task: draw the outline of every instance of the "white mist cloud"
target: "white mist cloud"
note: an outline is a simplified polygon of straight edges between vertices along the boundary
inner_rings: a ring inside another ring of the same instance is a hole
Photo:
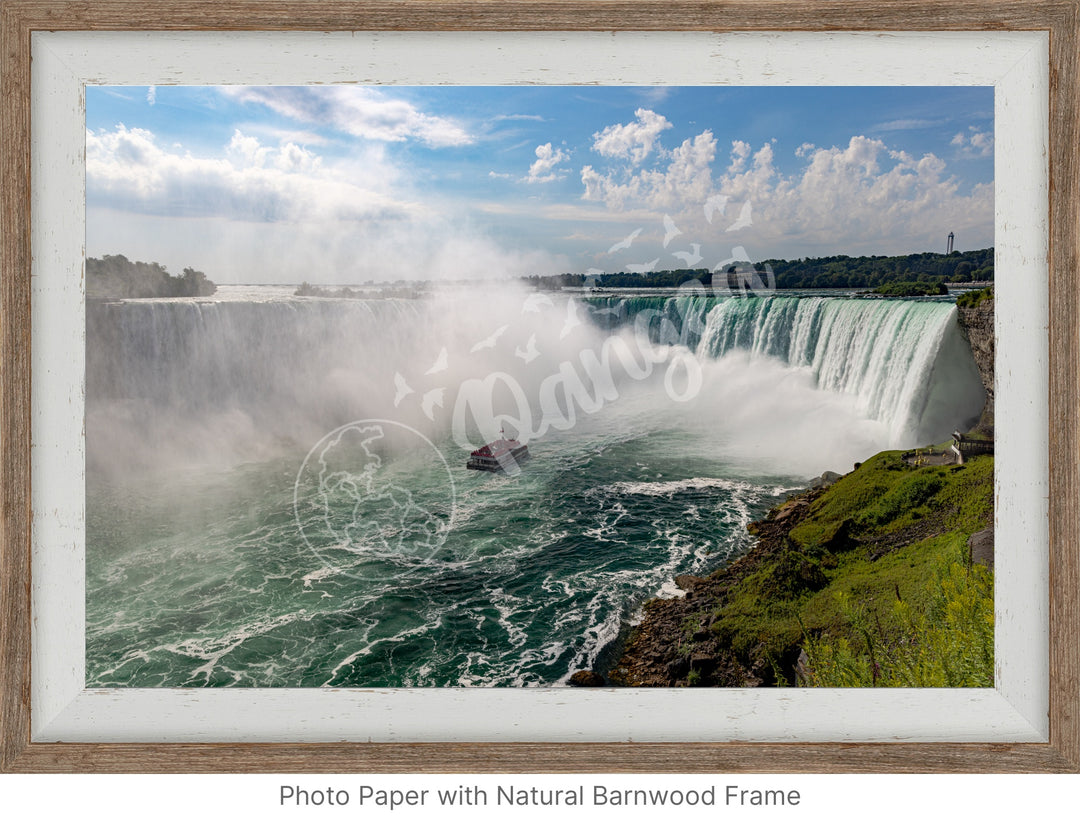
[[[151,131],[119,125],[113,130],[87,131],[86,142],[88,256],[122,252],[130,258],[162,262],[174,269],[192,265],[219,282],[348,283],[408,279],[442,280],[511,277],[568,270],[569,262],[562,256],[520,246],[508,250],[481,230],[467,226],[453,205],[411,197],[410,184],[376,146],[344,161],[332,161],[292,142],[267,147],[257,138],[236,129],[219,157],[196,156],[180,145],[164,146]]]
[[[243,103],[264,106],[279,114],[301,123],[331,128],[352,136],[375,141],[394,142],[418,140],[432,147],[460,146],[473,143],[475,139],[461,123],[454,119],[424,113],[408,102],[369,88],[347,86],[294,86],[290,87],[222,87],[222,93]]]

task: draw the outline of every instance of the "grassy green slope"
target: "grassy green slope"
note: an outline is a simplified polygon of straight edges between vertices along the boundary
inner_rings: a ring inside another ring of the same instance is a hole
[[[896,451],[876,455],[822,493],[760,569],[734,587],[716,614],[711,631],[744,658],[790,664],[793,651],[805,648],[811,657],[811,669],[803,679],[826,683],[842,677],[825,662],[836,658],[842,641],[850,660],[866,654],[872,675],[874,659],[869,656],[875,645],[896,650],[906,642],[916,650],[922,645],[911,639],[914,621],[939,612],[943,583],[954,576],[954,565],[965,571],[967,537],[992,523],[993,493],[993,457],[977,457],[962,466],[912,467]],[[965,589],[976,589],[975,580],[964,579],[958,583]],[[873,653],[881,663],[882,652]]]
[[[986,686],[992,683],[993,637],[992,576],[984,567],[968,563],[968,537],[993,523],[993,457],[974,457],[962,466],[910,466],[897,451],[877,454],[826,489],[802,493],[772,510],[767,518],[750,526],[758,545],[745,558],[697,583],[684,598],[651,602],[612,678],[625,684],[723,686],[804,684],[828,686]]]

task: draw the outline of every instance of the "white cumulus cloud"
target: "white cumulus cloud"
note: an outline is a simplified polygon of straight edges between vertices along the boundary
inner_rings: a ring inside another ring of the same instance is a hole
[[[556,171],[557,165],[567,160],[569,156],[567,152],[560,148],[553,149],[551,142],[537,146],[535,151],[536,161],[530,166],[528,174],[525,180],[530,183],[543,183],[566,177]]]
[[[199,157],[176,147],[163,148],[152,131],[120,125],[113,129],[86,132],[86,166],[88,202],[94,205],[153,215],[180,217],[209,217],[266,222],[301,222],[319,218],[350,219],[402,216],[408,206],[338,170],[325,170],[320,157],[290,142],[278,147],[263,146],[257,139],[236,130],[221,157]]]
[[[640,164],[653,150],[657,143],[660,133],[673,126],[665,117],[651,110],[640,108],[635,111],[635,121],[629,124],[618,124],[608,126],[593,135],[593,150],[606,157],[625,158],[636,164]]]
[[[945,226],[985,233],[993,224],[993,184],[980,184],[963,193],[956,178],[948,174],[946,162],[930,152],[918,158],[906,152],[890,149],[882,140],[853,135],[846,146],[826,148],[799,148],[807,164],[789,176],[781,173],[774,167],[773,148],[767,143],[753,157],[753,164],[743,172],[730,172],[715,183],[718,190],[733,200],[753,203],[755,230],[772,237],[813,240],[840,249],[871,251],[886,244],[892,249],[930,249]]]
[[[994,136],[990,130],[983,131],[972,125],[967,132],[957,132],[950,144],[959,149],[961,157],[991,157],[994,147]]]
[[[862,135],[852,136],[845,145],[822,148],[804,143],[791,153],[802,162],[794,169],[778,164],[777,147],[771,140],[755,149],[745,141],[733,140],[727,159],[717,158],[717,140],[707,130],[668,153],[654,168],[641,170],[582,168],[583,200],[603,203],[611,213],[623,216],[634,209],[675,216],[688,236],[729,248],[736,240],[766,256],[779,245],[819,251],[877,252],[936,249],[943,226],[983,243],[992,244],[993,210],[993,182],[963,189],[942,158],[930,153],[918,157]],[[721,199],[754,219],[723,226],[706,223],[701,208],[712,199]],[[984,139],[965,134],[965,147],[977,146]]]
[[[689,202],[701,206],[713,191],[711,166],[716,154],[716,140],[709,130],[691,139],[688,139],[672,151],[665,165],[628,175],[620,171],[599,172],[590,165],[585,166],[581,172],[585,200],[603,202],[612,210],[621,211],[629,207],[642,205],[654,210],[679,211]]]

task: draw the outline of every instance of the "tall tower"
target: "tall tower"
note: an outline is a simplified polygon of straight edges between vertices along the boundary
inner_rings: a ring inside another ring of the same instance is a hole
[[[954,249],[954,232],[949,232],[947,239],[947,254],[951,254]]]

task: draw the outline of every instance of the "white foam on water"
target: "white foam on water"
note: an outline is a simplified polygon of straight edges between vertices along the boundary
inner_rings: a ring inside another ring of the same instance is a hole
[[[379,638],[373,641],[368,640],[363,647],[352,652],[330,669],[330,677],[324,682],[324,686],[331,686],[341,671],[352,666],[356,661],[371,654],[376,647],[394,643],[400,643],[438,629],[443,622],[438,618],[413,627],[403,630],[392,636]]]

